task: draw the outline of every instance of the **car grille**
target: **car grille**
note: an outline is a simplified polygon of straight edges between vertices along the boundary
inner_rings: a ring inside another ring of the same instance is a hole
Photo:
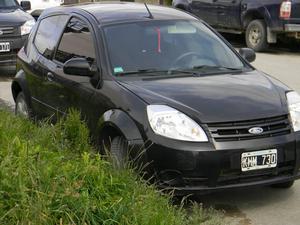
[[[291,128],[289,120],[288,115],[283,115],[283,116],[261,119],[254,120],[233,122],[217,123],[213,123],[207,124],[212,137],[216,142],[237,141],[244,140],[248,140],[260,138],[272,137],[276,136],[285,135],[291,133]],[[259,127],[263,129],[263,132],[260,134],[253,134],[249,133],[249,129],[254,127]]]
[[[0,34],[2,31],[2,35],[0,35],[0,38],[9,36],[13,36],[18,35],[19,31],[18,27],[1,27],[0,25],[0,32],[1,30]]]
[[[18,50],[17,49],[13,49],[15,50],[12,50],[9,52],[0,53],[0,64],[2,64],[6,62],[16,61],[16,58]]]

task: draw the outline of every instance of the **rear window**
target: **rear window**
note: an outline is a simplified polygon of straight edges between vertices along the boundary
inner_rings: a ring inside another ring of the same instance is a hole
[[[40,21],[40,22],[36,35],[34,43],[39,53],[43,55],[45,57],[49,59],[52,58],[55,48],[59,40],[65,26],[68,20],[68,16],[64,15],[60,15],[58,16],[54,16],[48,17]]]

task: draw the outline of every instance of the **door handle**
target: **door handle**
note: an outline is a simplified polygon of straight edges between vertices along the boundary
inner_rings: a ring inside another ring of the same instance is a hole
[[[48,72],[47,75],[47,80],[51,82],[54,80],[54,74],[50,72]]]

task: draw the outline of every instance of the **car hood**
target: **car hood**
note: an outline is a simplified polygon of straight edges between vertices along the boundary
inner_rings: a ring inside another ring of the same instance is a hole
[[[187,77],[162,79],[121,81],[122,84],[149,104],[166,104],[186,113],[194,118],[198,118],[202,123],[235,121],[265,118],[286,114],[288,113],[284,96],[284,90],[279,86],[274,84],[270,78],[256,71],[235,75],[231,74],[197,77]]]
[[[8,9],[1,9],[0,7],[0,26],[11,26],[20,25],[24,23],[29,20],[33,19],[33,17],[29,14],[18,8]]]

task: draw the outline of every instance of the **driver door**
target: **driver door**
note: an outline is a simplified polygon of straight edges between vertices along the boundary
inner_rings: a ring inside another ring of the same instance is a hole
[[[74,16],[68,23],[63,33],[55,55],[46,73],[48,83],[47,87],[48,91],[52,95],[48,95],[47,102],[53,106],[53,114],[58,116],[66,114],[69,109],[73,108],[81,112],[83,116],[88,118],[88,115],[92,107],[91,98],[96,90],[90,82],[91,78],[87,74],[77,75],[72,75],[64,73],[63,69],[64,63],[73,58],[86,58],[90,64],[96,66],[96,62],[94,42],[88,24],[84,20]]]

